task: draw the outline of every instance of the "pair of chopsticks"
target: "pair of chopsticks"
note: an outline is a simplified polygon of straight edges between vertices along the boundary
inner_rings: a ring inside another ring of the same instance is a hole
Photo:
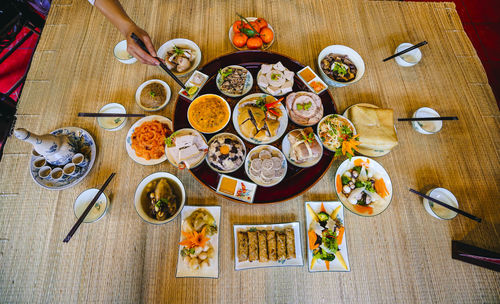
[[[395,54],[384,59],[383,58],[383,62],[384,62],[399,56],[403,54],[411,51],[415,49],[425,45],[429,43],[427,41],[423,41],[413,46],[399,52]]]
[[[135,114],[115,113],[91,113],[81,112],[77,114],[80,117],[145,117],[145,114]]]
[[[115,175],[117,173],[112,173],[108,178],[106,181],[99,190],[98,192],[89,204],[80,217],[74,225],[68,234],[63,241],[65,243],[69,242],[70,240],[81,224],[91,210],[98,199],[105,189],[109,184]]]
[[[449,205],[420,192],[410,188],[409,191],[418,195],[426,199],[442,206],[457,213],[467,217],[480,223],[482,219],[468,213],[459,209]]]
[[[431,117],[413,118],[398,118],[398,121],[443,121],[454,120],[458,120],[458,117],[454,116],[449,116],[451,117]]]
[[[186,89],[185,85],[175,76],[175,75],[158,57],[154,57],[159,63],[161,68],[169,74],[185,91]],[[143,41],[134,33],[131,33],[131,38],[138,44],[140,48],[148,54],[151,55],[147,49]]]

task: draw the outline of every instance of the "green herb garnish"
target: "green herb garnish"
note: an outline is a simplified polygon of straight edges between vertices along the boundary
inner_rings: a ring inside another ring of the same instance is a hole
[[[256,232],[257,230],[257,228],[253,227],[248,230],[251,232]]]
[[[184,54],[184,50],[181,49],[174,45],[173,50],[175,54],[180,55]]]
[[[113,121],[117,124],[121,121],[121,118],[117,118]]]
[[[271,75],[271,79],[275,81],[279,79],[280,78],[280,74],[276,73],[272,73]]]
[[[338,75],[343,76],[346,74],[347,74],[347,70],[343,64],[336,62],[335,62],[333,67],[332,70],[332,71],[337,73]]]
[[[173,136],[175,134],[172,134],[172,135],[166,138],[165,139],[165,143],[167,146],[168,147],[173,147],[175,143],[175,140]]]
[[[267,111],[266,102],[264,97],[259,97],[256,102],[256,106],[260,108],[261,110],[265,112]]]
[[[155,97],[156,95],[157,94],[153,91],[150,91],[149,93],[151,97]]]
[[[219,69],[218,74],[219,72],[222,81],[224,81],[225,78],[233,73],[233,72],[232,68],[228,68],[224,70],[223,69]]]
[[[301,104],[297,104],[297,110],[309,110],[311,108],[312,104],[311,102],[307,102],[309,103]]]

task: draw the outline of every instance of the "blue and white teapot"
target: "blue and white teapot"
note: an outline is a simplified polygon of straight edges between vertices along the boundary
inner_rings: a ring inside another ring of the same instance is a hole
[[[15,137],[21,140],[31,143],[35,151],[44,156],[47,162],[56,166],[62,166],[70,162],[75,154],[74,148],[70,145],[68,136],[62,135],[57,136],[52,134],[38,135],[30,132],[22,128],[19,128],[14,130]]]

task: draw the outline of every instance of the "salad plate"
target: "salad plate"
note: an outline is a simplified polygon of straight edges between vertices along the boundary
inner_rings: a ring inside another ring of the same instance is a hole
[[[231,53],[217,58],[209,62],[200,68],[201,72],[209,76],[205,84],[200,90],[199,94],[219,94],[216,81],[219,69],[232,65],[238,65],[247,69],[255,79],[263,64],[273,64],[280,62],[294,73],[293,92],[308,91],[307,86],[297,77],[297,72],[304,68],[302,64],[284,55],[267,51],[250,50]],[[305,192],[323,177],[333,162],[334,153],[325,149],[318,163],[312,167],[302,168],[295,166],[288,166],[285,177],[280,183],[271,187],[264,187],[258,186],[254,197],[253,204],[261,204],[282,202],[293,198]],[[188,171],[203,185],[218,195],[223,195],[216,192],[220,178],[220,173],[211,169],[208,163],[204,162]],[[190,102],[186,97],[179,96],[175,105],[173,119],[174,130],[191,128],[187,119],[187,112]],[[324,108],[324,115],[338,113],[330,91],[327,90],[318,95]],[[270,144],[281,150],[282,139],[289,131],[302,127],[289,120],[285,131],[282,136]],[[227,174],[231,177],[246,181],[251,181],[243,166],[237,170]],[[206,138],[209,142],[212,137],[224,132],[239,135],[235,128],[233,123],[229,123],[217,134],[206,134]],[[236,105],[241,98],[226,97],[226,99],[234,114]],[[257,93],[264,94],[259,88],[255,80],[249,94]],[[257,145],[243,139],[248,152]],[[224,197],[239,203],[249,203],[230,198]]]
[[[356,156],[351,159],[345,160],[338,168],[335,175],[335,187],[337,195],[342,204],[349,210],[358,215],[369,217],[375,216],[385,211],[392,201],[393,192],[391,180],[387,172],[382,165],[374,160],[367,157]]]
[[[54,130],[50,134],[56,135],[67,135],[69,139],[69,144],[75,152],[81,153],[89,160],[87,164],[79,170],[77,174],[73,175],[68,175],[64,174],[60,180],[54,180],[40,177],[38,173],[39,169],[34,166],[34,162],[38,158],[32,154],[30,161],[30,172],[31,176],[36,183],[42,187],[51,190],[60,190],[67,189],[74,186],[83,180],[89,173],[95,161],[97,151],[95,142],[92,136],[86,130],[76,127],[64,127]]]
[[[181,216],[181,234],[180,236],[176,277],[218,278],[219,274],[219,239],[221,206],[185,206],[182,211]],[[204,244],[200,244],[190,243],[189,238],[196,239],[198,235],[198,241],[201,239]]]
[[[308,261],[308,268],[309,272],[346,272],[350,271],[345,230],[344,210],[341,202],[305,202],[306,216],[307,251]]]
[[[300,232],[300,222],[292,222],[290,223],[254,225],[233,225],[234,240],[235,246],[235,270],[241,270],[253,268],[274,267],[299,266],[303,266],[303,261]]]

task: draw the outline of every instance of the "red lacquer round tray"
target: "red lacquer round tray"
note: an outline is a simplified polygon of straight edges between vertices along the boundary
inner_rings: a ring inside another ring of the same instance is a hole
[[[296,73],[305,66],[288,57],[276,53],[260,51],[241,51],[222,56],[211,61],[202,67],[200,71],[208,75],[209,79],[198,95],[211,93],[222,96],[227,100],[232,109],[242,97],[236,98],[227,97],[218,90],[216,84],[216,78],[218,70],[229,65],[239,65],[248,69],[254,78],[254,86],[245,96],[254,93],[261,92],[257,85],[257,74],[262,63],[273,64],[279,61],[290,70]],[[258,186],[254,199],[254,204],[274,203],[289,200],[305,192],[317,182],[327,171],[333,162],[334,154],[325,148],[322,158],[315,166],[308,168],[300,168],[288,163],[288,169],[285,178],[277,185],[270,187]],[[203,163],[190,171],[197,180],[211,190],[215,192],[221,175],[210,168],[205,160]],[[179,94],[174,110],[173,125],[175,130],[183,128],[192,128],[187,119],[187,112],[190,101]],[[323,103],[325,116],[329,114],[337,113],[331,93],[327,90],[319,95]],[[295,75],[294,79],[293,92],[302,91],[309,91],[306,85]],[[289,120],[287,130],[283,136],[272,144],[281,150],[282,138],[290,131],[300,127]],[[244,165],[240,169],[228,175],[247,181],[251,181],[245,172]],[[231,120],[226,127],[219,132],[229,132],[237,135]],[[255,145],[244,140],[247,150],[250,151]],[[208,142],[214,134],[204,134]],[[316,132],[316,126],[312,127]]]

